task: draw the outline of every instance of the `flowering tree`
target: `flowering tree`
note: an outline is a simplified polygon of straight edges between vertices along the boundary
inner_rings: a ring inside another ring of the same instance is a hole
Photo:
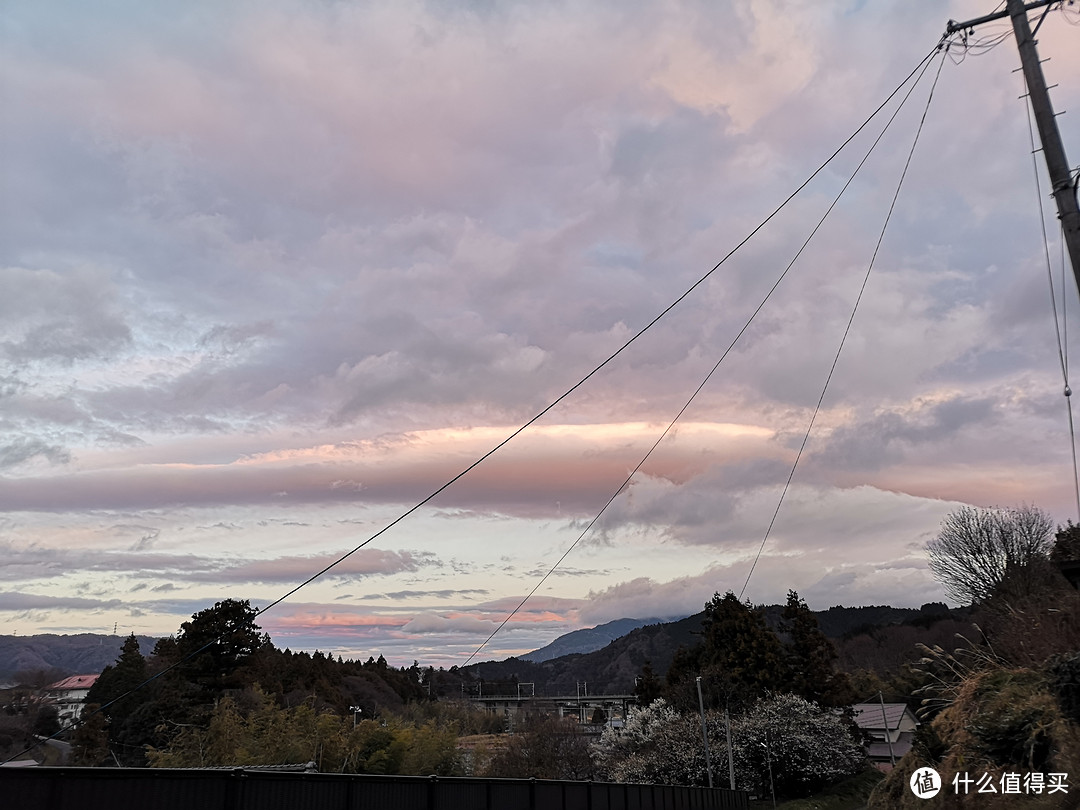
[[[737,786],[759,795],[768,795],[770,788],[769,766],[777,795],[802,796],[858,772],[866,763],[863,745],[856,741],[842,717],[798,696],[788,694],[774,696],[760,701],[733,723],[732,732]]]
[[[691,785],[707,785],[708,780],[700,720],[697,714],[679,714],[661,697],[649,705],[632,712],[622,731],[607,727],[595,749],[599,768],[606,778],[616,782]],[[708,712],[707,724],[714,779],[721,769],[726,773],[726,750],[721,713]]]
[[[777,795],[802,796],[859,771],[865,763],[865,753],[840,716],[796,695],[777,695],[759,701],[731,724],[737,787],[759,795],[769,795],[769,769],[771,765]],[[708,781],[699,713],[678,714],[661,699],[631,714],[622,732],[607,728],[595,750],[600,771],[608,779],[619,782],[689,785],[706,785]],[[714,785],[725,786],[728,782],[726,735],[721,712],[705,713]]]

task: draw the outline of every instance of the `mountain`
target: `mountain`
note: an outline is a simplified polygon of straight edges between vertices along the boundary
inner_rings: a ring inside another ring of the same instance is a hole
[[[125,637],[110,635],[88,634],[69,635],[43,634],[30,636],[0,635],[0,682],[12,682],[18,672],[21,680],[35,678],[53,681],[69,675],[99,673],[108,665],[115,662],[120,653]],[[158,639],[146,636],[137,636],[141,650],[145,656],[152,651]]]
[[[672,619],[654,618],[645,619],[623,618],[590,628],[586,628],[574,631],[559,637],[549,644],[537,650],[518,656],[522,660],[539,663],[567,655],[591,653],[604,647],[616,639],[625,635],[638,628],[646,625],[672,621]]]
[[[645,624],[593,651],[536,660],[529,659],[548,648],[521,657],[478,663],[461,669],[485,683],[484,692],[516,693],[514,682],[532,684],[537,696],[573,695],[586,682],[589,694],[629,694],[647,661],[657,678],[665,675],[679,647],[691,647],[699,641],[704,612],[677,621]],[[838,606],[814,613],[822,632],[836,644],[841,664],[851,670],[864,669],[889,672],[916,656],[915,642],[951,645],[957,632],[971,634],[970,609],[950,609],[942,603],[928,603],[917,609],[882,606],[846,607]],[[775,629],[779,626],[783,605],[758,607],[768,624]],[[555,641],[550,647],[575,635],[571,633]]]
[[[635,681],[647,661],[658,676],[666,672],[678,647],[694,645],[700,632],[703,613],[676,621],[644,625],[614,640],[599,650],[583,654],[575,653],[539,662],[513,658],[498,662],[486,662],[462,668],[474,677],[492,683],[492,688],[499,690],[499,685],[514,682],[535,684],[536,695],[575,695],[579,684],[587,684],[589,694],[627,694],[633,690]]]

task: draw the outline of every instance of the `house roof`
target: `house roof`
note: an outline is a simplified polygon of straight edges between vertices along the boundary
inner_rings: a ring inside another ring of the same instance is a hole
[[[100,676],[99,674],[89,674],[85,675],[74,675],[52,684],[46,688],[51,691],[60,691],[88,689],[93,685]]]
[[[905,714],[911,714],[905,703],[884,703],[884,723],[883,719],[883,708],[881,703],[860,703],[853,706],[855,723],[862,729],[894,729],[898,728]]]

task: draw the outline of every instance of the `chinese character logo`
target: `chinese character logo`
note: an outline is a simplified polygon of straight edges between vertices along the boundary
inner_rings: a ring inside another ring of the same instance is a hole
[[[915,796],[925,799],[932,798],[938,794],[942,785],[941,779],[937,771],[929,767],[917,769],[912,775],[909,782],[911,789]]]

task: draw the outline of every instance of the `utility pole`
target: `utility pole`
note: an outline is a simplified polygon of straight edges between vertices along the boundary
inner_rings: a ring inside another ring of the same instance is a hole
[[[729,712],[727,704],[725,702],[725,719],[726,733],[727,753],[729,772],[730,789],[733,791],[736,789],[735,784],[735,777],[733,759],[733,753],[731,737],[731,728]]]
[[[883,726],[885,730],[885,736],[889,749],[891,766],[895,767],[896,763],[890,729],[886,713],[882,692],[879,689],[879,699],[883,722]]]
[[[1051,183],[1065,242],[1070,256],[1078,292],[1080,292],[1080,209],[1077,198],[1077,179],[1073,177],[1067,160],[1038,55],[1034,36],[1052,6],[1062,0],[1038,0],[1028,3],[1021,0],[1006,0],[1006,10],[961,23],[949,20],[947,34],[970,30],[980,24],[1008,16],[1011,20],[1021,60],[1023,72]],[[1047,6],[1033,33],[1027,17],[1028,12]]]
[[[696,683],[699,702],[706,767],[709,788],[713,789],[713,780],[707,730],[706,719],[703,702],[701,683],[701,678],[699,675],[696,679]],[[729,751],[729,760],[730,758],[730,749]]]

